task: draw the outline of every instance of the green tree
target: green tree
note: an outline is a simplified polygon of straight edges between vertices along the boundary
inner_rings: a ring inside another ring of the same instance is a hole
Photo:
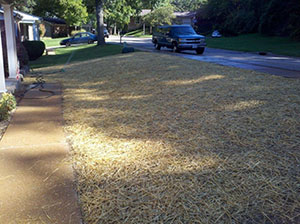
[[[172,24],[172,20],[175,18],[174,13],[174,9],[172,5],[167,5],[155,9],[144,17],[145,22],[152,27],[159,26],[159,25]]]
[[[82,0],[35,0],[35,4],[36,3],[33,7],[33,13],[38,16],[45,17],[56,17],[61,18],[65,20],[67,24],[72,25],[80,25],[83,23],[85,23],[88,16],[87,9]]]
[[[90,15],[95,15],[95,20],[97,21],[98,45],[103,45],[105,42],[103,31],[104,29],[104,22],[112,24],[118,24],[118,26],[122,28],[130,22],[130,17],[137,13],[138,10],[140,10],[141,2],[140,0],[84,0],[84,2]],[[92,16],[89,18],[93,18]]]
[[[169,5],[170,1],[171,0],[142,0],[141,3],[141,8],[144,9],[151,9],[151,10],[161,7],[168,5]]]
[[[15,1],[15,4],[14,5],[17,10],[31,14],[33,13],[33,9],[36,5],[36,1],[34,0],[18,0],[20,1]]]
[[[207,1],[205,0],[171,0],[171,4],[174,5],[176,11],[194,11],[200,8],[201,4]]]

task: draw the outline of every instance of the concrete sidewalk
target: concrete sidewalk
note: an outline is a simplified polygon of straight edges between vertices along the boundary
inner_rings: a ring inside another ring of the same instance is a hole
[[[56,84],[46,84],[44,88],[52,91],[56,94],[53,96],[48,92],[41,92],[37,89],[32,90],[24,96],[29,99],[23,99],[17,109],[9,126],[0,143],[0,223],[66,223],[76,224],[81,222],[81,218],[76,195],[74,188],[74,177],[72,167],[70,161],[69,148],[66,142],[62,126],[63,124],[61,87]]]

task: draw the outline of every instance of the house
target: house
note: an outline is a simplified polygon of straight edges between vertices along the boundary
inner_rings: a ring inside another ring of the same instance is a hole
[[[40,23],[40,28],[42,32],[42,37],[58,38],[59,37],[67,37],[69,33],[69,27],[63,19],[57,18],[43,17],[43,20],[41,24]]]
[[[22,17],[21,21],[19,21],[19,27],[21,35],[21,41],[28,40],[40,40],[39,26],[42,21],[42,18],[22,12],[15,10],[13,11],[18,14]]]
[[[17,33],[18,34],[21,41],[28,40],[40,40],[39,29],[39,25],[42,20],[42,18],[35,16],[22,12],[15,10],[13,10],[14,17],[17,19],[15,20],[18,28]],[[4,22],[4,15],[3,17],[4,12],[3,9],[0,9],[0,22],[1,20],[3,24]]]
[[[188,24],[192,26],[194,26],[194,25],[196,21],[196,12],[174,12],[174,14],[176,18],[174,19],[174,23],[177,24]]]
[[[131,31],[139,29],[143,27],[144,23],[143,19],[142,21],[143,16],[144,16],[150,13],[152,11],[149,9],[143,9],[140,13],[140,14],[136,16],[132,16],[130,19],[130,23],[128,25],[128,31]]]
[[[173,24],[188,24],[192,26],[194,26],[195,22],[196,22],[195,18],[196,16],[196,12],[174,12],[175,20],[174,18]],[[141,13],[137,16],[135,16],[131,17],[130,22],[128,25],[128,31],[131,31],[143,28],[145,29],[145,25],[143,20],[142,17],[148,14],[152,12],[151,11],[150,9],[145,9],[141,11]]]

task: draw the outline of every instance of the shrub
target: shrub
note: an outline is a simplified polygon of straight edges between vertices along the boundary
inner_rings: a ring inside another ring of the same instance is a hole
[[[44,37],[46,33],[46,28],[44,24],[40,24],[39,29],[39,31],[40,37]]]
[[[43,55],[45,49],[45,45],[44,42],[40,41],[24,41],[23,44],[25,48],[27,51],[29,58],[30,61],[35,60]]]
[[[21,42],[17,42],[17,56],[20,63],[20,68],[22,68],[27,65],[28,65],[29,61],[28,53],[27,53],[26,49],[22,43]]]
[[[8,118],[9,112],[16,108],[16,102],[15,97],[11,94],[7,93],[3,93],[0,102],[0,121],[5,120]]]

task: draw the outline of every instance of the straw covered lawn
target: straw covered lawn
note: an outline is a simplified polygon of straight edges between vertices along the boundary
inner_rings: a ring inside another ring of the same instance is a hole
[[[61,81],[64,86],[64,115],[66,122],[66,130],[73,148],[74,167],[76,172],[81,206],[86,223],[265,223],[300,223],[300,80],[284,78],[184,59],[168,55],[138,52],[71,64],[64,73],[58,73],[47,78],[51,81]],[[39,70],[43,72],[58,69],[53,67]]]

